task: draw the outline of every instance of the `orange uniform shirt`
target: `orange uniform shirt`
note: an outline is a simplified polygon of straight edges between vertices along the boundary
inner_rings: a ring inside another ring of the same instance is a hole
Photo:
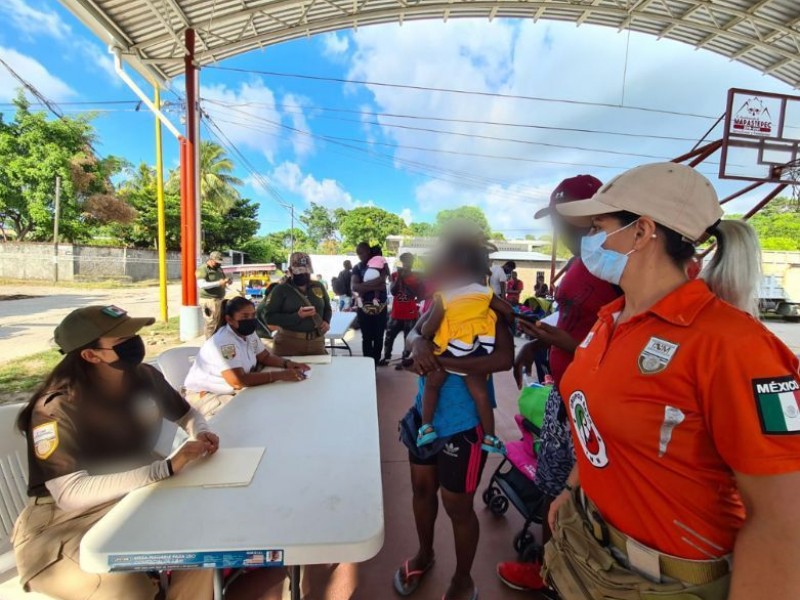
[[[797,357],[758,321],[715,297],[702,280],[685,283],[646,312],[614,328],[616,317],[624,306],[624,296],[602,309],[597,323],[582,344],[559,386],[571,419],[581,485],[608,523],[645,545],[671,555],[691,559],[706,559],[730,553],[746,514],[735,484],[734,471],[752,475],[770,475],[800,470],[800,389]]]

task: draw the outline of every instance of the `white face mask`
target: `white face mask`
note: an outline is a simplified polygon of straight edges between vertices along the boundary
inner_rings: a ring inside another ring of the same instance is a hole
[[[588,271],[596,277],[615,285],[619,285],[629,257],[636,249],[624,254],[602,247],[608,238],[626,229],[637,222],[637,220],[610,233],[601,231],[592,235],[584,236],[581,241],[581,258]]]

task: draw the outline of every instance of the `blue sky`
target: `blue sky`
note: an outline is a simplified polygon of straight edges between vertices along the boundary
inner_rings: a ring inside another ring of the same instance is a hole
[[[527,20],[467,20],[375,26],[298,40],[226,60],[219,67],[465,90],[560,100],[547,101],[414,90],[366,84],[324,82],[206,68],[201,73],[203,107],[259,173],[258,178],[241,163],[236,174],[246,182],[242,192],[261,203],[262,233],[288,227],[290,217],[259,184],[265,180],[300,211],[313,201],[332,208],[374,204],[414,221],[431,221],[438,210],[466,204],[482,206],[494,227],[510,238],[544,232],[546,225],[531,218],[561,178],[586,171],[606,180],[625,168],[685,153],[723,111],[729,86],[790,93],[789,86],[722,57],[674,42],[597,27]],[[69,114],[90,108],[102,110],[95,121],[101,153],[121,155],[133,163],[154,161],[153,118],[145,109],[136,112],[132,105],[70,104],[135,98],[114,73],[111,58],[99,40],[56,2],[39,0],[0,0],[0,6],[11,25],[0,30],[0,56]],[[722,196],[739,188],[740,184],[713,178],[717,165],[707,164],[700,169],[711,177]],[[0,67],[0,103],[8,103],[16,85]],[[165,166],[177,165],[177,148],[165,129]],[[737,211],[753,205],[755,196],[746,196],[730,205]],[[181,129],[179,113],[173,112],[170,119]],[[610,108],[597,104],[623,104],[629,108]],[[595,131],[636,134],[639,138]],[[579,133],[552,128],[583,129]],[[169,91],[162,99],[177,100]],[[653,110],[692,114],[671,115]]]

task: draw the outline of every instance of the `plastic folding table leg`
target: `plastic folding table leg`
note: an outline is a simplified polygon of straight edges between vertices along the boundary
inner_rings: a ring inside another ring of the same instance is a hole
[[[291,600],[301,600],[301,565],[294,565],[289,567],[289,571],[291,595]]]

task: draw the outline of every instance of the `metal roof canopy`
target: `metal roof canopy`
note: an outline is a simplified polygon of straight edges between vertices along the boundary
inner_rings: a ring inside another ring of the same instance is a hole
[[[132,67],[151,81],[162,83],[184,72],[184,31],[191,27],[197,34],[196,65],[200,67],[255,49],[314,34],[374,24],[430,19],[485,18],[492,20],[498,17],[544,19],[601,25],[622,30],[628,29],[678,41],[715,52],[745,64],[798,88],[800,84],[800,2],[796,0],[59,0],[103,40],[120,49],[123,57]]]

